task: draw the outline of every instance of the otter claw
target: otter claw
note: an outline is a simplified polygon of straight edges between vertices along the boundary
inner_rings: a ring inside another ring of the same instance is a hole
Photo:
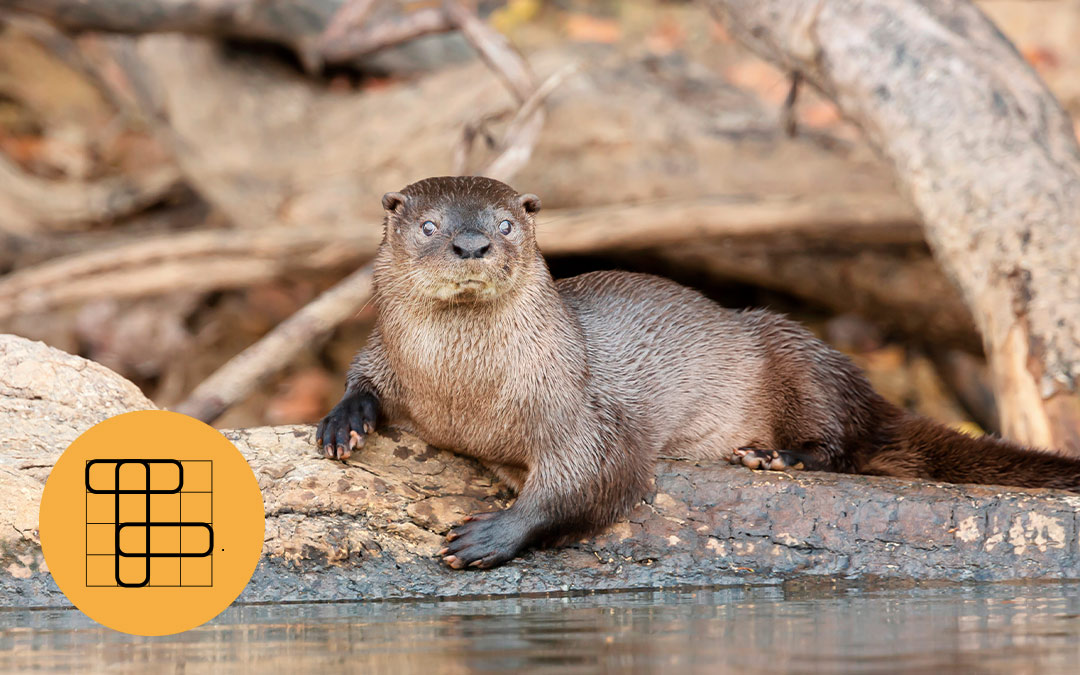
[[[771,449],[767,450],[750,447],[742,447],[733,451],[731,458],[732,463],[739,464],[751,469],[756,469],[777,471],[798,470],[805,470],[809,462],[807,453],[800,453],[795,451]]]
[[[320,422],[316,431],[316,444],[323,448],[323,452],[328,458],[344,460],[349,458],[353,450],[364,446],[365,435],[373,431],[376,423],[377,401],[373,393],[365,391],[347,393],[337,405]]]
[[[466,518],[464,522],[449,533],[446,538],[448,544],[444,550],[448,554],[442,559],[453,569],[461,569],[466,566],[485,569],[499,565],[513,559],[529,542],[529,532],[533,530],[533,525],[512,509],[507,510],[474,514]]]

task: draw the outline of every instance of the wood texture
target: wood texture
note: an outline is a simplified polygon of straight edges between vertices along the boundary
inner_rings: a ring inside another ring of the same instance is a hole
[[[728,26],[735,37],[766,58],[801,75],[835,101],[889,162],[920,212],[935,256],[960,288],[982,334],[992,369],[1005,434],[1026,443],[1080,453],[1080,197],[1080,151],[1071,120],[1016,49],[976,7],[966,0],[711,0],[707,3]]]

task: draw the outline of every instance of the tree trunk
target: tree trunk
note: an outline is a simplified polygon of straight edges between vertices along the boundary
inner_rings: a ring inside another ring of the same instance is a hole
[[[964,0],[707,0],[710,7],[729,26],[733,35],[762,56],[797,73],[832,98],[894,166],[897,176],[921,212],[928,242],[971,308],[992,367],[1004,433],[1025,443],[1080,452],[1080,153],[1071,120],[1011,44],[979,10]]]

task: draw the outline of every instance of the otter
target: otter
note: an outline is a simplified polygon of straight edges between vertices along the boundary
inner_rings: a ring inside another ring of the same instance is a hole
[[[554,281],[533,237],[541,199],[485,177],[441,177],[422,180],[383,197],[384,236],[373,265],[377,325],[349,368],[344,396],[316,428],[316,440],[328,458],[345,460],[379,424],[406,429],[433,445],[477,458],[518,493],[515,503],[503,511],[473,515],[451,531],[439,555],[453,568],[496,566],[537,544],[558,544],[611,525],[646,494],[658,456],[728,460],[753,469],[800,469],[1080,491],[1080,461],[989,437],[975,439],[904,411],[879,396],[855,364],[793,321],[763,310],[729,310],[691,289],[657,276],[615,271],[594,272]]]

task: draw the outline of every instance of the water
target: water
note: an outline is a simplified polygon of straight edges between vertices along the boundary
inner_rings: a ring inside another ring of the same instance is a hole
[[[896,589],[775,588],[769,587],[593,595],[576,597],[427,602],[325,603],[232,607],[208,625],[179,635],[159,638],[132,637],[101,628],[74,610],[0,610],[0,667],[1,671],[56,670],[135,672],[322,672],[338,670],[367,673],[560,672],[699,672],[1080,673],[1080,584],[1000,585]]]

